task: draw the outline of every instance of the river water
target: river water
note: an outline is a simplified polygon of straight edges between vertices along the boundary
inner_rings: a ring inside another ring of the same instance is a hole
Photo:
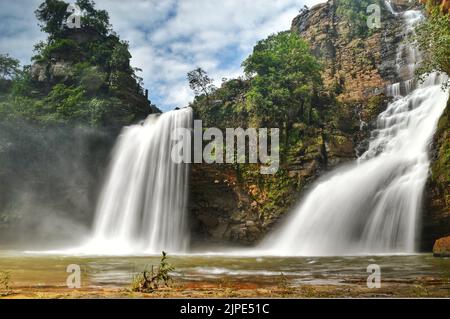
[[[434,287],[450,297],[450,258],[435,258],[428,254],[416,255],[337,257],[247,257],[208,255],[169,256],[169,262],[176,270],[172,273],[175,283],[197,283],[217,285],[225,280],[241,284],[252,284],[258,287],[275,286],[283,274],[292,287],[309,285],[318,286],[323,285],[340,287],[344,286],[366,288],[368,275],[367,266],[374,264],[380,265],[382,284],[408,285],[412,286],[430,281],[436,284]],[[151,265],[159,265],[159,256],[119,257],[82,257],[54,255],[40,255],[9,252],[0,252],[0,270],[10,272],[12,287],[65,287],[68,274],[65,269],[71,264],[79,265],[82,272],[82,287],[93,287],[126,288],[130,286],[133,276]]]

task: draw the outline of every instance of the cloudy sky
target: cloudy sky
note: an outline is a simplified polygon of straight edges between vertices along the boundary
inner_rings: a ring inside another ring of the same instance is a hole
[[[311,6],[326,0],[96,0],[97,7],[108,11],[114,30],[125,40],[129,41],[132,55],[132,66],[142,68],[145,87],[149,89],[152,102],[165,111],[178,106],[184,106],[192,100],[193,95],[187,84],[186,73],[197,67],[203,67],[215,80],[218,86],[223,78],[233,78],[242,74],[241,63],[250,53],[255,43],[273,33],[289,29],[292,20],[304,5]],[[0,0],[0,53],[7,53],[21,60],[22,64],[29,64],[34,44],[46,37],[40,31],[33,13],[42,0]]]

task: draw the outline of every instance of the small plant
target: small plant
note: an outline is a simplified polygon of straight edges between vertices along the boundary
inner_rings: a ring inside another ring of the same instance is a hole
[[[425,286],[418,284],[414,284],[416,285],[413,285],[412,289],[414,296],[419,297],[430,297],[430,292]]]
[[[282,272],[278,278],[278,282],[277,287],[280,291],[282,295],[290,294],[294,292],[294,288],[290,286],[288,278]]]
[[[286,290],[290,287],[288,281],[287,277],[283,274],[285,273],[281,273],[279,277],[278,284],[278,288],[282,290]]]
[[[160,288],[161,285],[168,287],[170,282],[174,281],[169,273],[175,270],[167,261],[167,253],[163,251],[162,256],[159,267],[155,271],[155,268],[152,264],[150,272],[146,269],[142,272],[134,276],[133,279],[131,289],[134,292],[150,293]]]
[[[0,296],[9,295],[11,291],[10,282],[10,272],[0,271],[0,290],[4,291],[2,292],[4,293],[0,293]]]

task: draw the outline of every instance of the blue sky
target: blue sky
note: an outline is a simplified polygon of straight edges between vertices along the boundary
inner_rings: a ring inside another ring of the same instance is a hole
[[[215,81],[215,85],[220,85],[222,78],[233,78],[242,74],[241,63],[251,52],[255,43],[273,33],[289,29],[292,20],[304,5],[312,6],[325,0],[96,0],[97,7],[108,11],[112,25],[122,39],[129,41],[132,55],[132,66],[142,68],[145,87],[149,89],[151,100],[163,110],[167,110],[187,105],[194,98],[186,80],[186,73],[197,67],[205,69]],[[0,0],[0,53],[7,53],[21,60],[22,64],[29,64],[34,44],[46,37],[40,31],[33,13],[42,0]]]

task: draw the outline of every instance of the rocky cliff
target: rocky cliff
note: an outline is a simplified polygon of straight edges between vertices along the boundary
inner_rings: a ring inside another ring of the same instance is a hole
[[[431,149],[431,156],[432,160],[430,173],[430,177],[427,184],[423,222],[424,226],[422,232],[422,245],[423,249],[430,250],[436,240],[442,237],[450,236],[450,99],[445,111],[439,122],[438,127]]]
[[[407,41],[404,22],[381,4],[381,28],[366,30],[356,34],[352,32],[353,22],[345,14],[349,9],[341,6],[348,2],[334,0],[303,11],[293,20],[291,31],[299,34],[308,41],[315,56],[319,58],[323,66],[322,79],[329,99],[322,100],[323,108],[335,113],[320,127],[295,122],[294,128],[303,141],[299,144],[291,145],[278,173],[273,176],[260,176],[256,168],[240,166],[222,165],[215,166],[199,164],[193,165],[192,176],[191,213],[194,232],[200,241],[232,242],[238,244],[253,244],[261,239],[296,203],[318,177],[336,166],[353,159],[366,148],[365,142],[377,116],[391,100],[389,85],[396,83],[403,83],[412,76],[396,65],[400,44]],[[449,112],[448,108],[442,117],[431,149],[432,165],[425,196],[421,247],[430,252],[435,240],[450,234],[450,201]],[[225,110],[230,103],[245,103],[245,82],[239,82],[241,87],[228,101],[219,100],[214,109]],[[405,10],[418,4],[408,1],[396,0],[390,2],[395,10]],[[196,112],[199,118],[205,120],[204,112]],[[442,11],[446,12],[446,2],[442,1]],[[212,126],[220,127],[222,123],[215,121]],[[194,110],[202,108],[194,102]],[[233,125],[233,121],[227,121],[226,125]]]
[[[253,244],[262,238],[295,204],[315,180],[325,172],[356,157],[364,148],[364,142],[372,123],[390,100],[385,89],[390,83],[400,82],[401,78],[395,71],[397,44],[402,41],[402,23],[383,7],[382,16],[382,28],[372,30],[363,35],[355,35],[351,33],[351,21],[346,17],[339,14],[338,1],[330,1],[301,12],[293,21],[291,31],[296,32],[308,41],[315,56],[319,58],[324,67],[322,77],[326,93],[329,98],[321,101],[324,112],[334,113],[320,128],[303,123],[294,123],[294,130],[301,138],[301,142],[293,145],[289,148],[278,174],[271,176],[263,176],[259,174],[257,168],[221,165],[217,166],[194,164],[191,177],[192,189],[190,205],[193,228],[198,240],[247,244]],[[242,91],[228,101],[219,100],[214,109],[226,108],[228,103],[245,100],[244,95]],[[204,120],[202,112],[196,112],[198,117]],[[202,107],[194,103],[194,110]]]
[[[425,195],[423,222],[422,237],[422,249],[429,251],[433,245],[440,238],[445,237],[450,235],[450,99],[446,108],[438,123],[438,127],[433,140],[430,151],[431,159],[431,167]],[[448,15],[450,7],[450,2],[446,0],[432,0],[432,4],[439,5],[441,14]],[[449,19],[447,34],[450,34],[450,16]],[[450,69],[447,62],[446,74],[450,74]],[[441,243],[446,243],[448,248],[448,237],[447,240],[441,240]],[[423,0],[420,2],[429,4],[430,0]],[[447,42],[447,50],[449,48]]]

